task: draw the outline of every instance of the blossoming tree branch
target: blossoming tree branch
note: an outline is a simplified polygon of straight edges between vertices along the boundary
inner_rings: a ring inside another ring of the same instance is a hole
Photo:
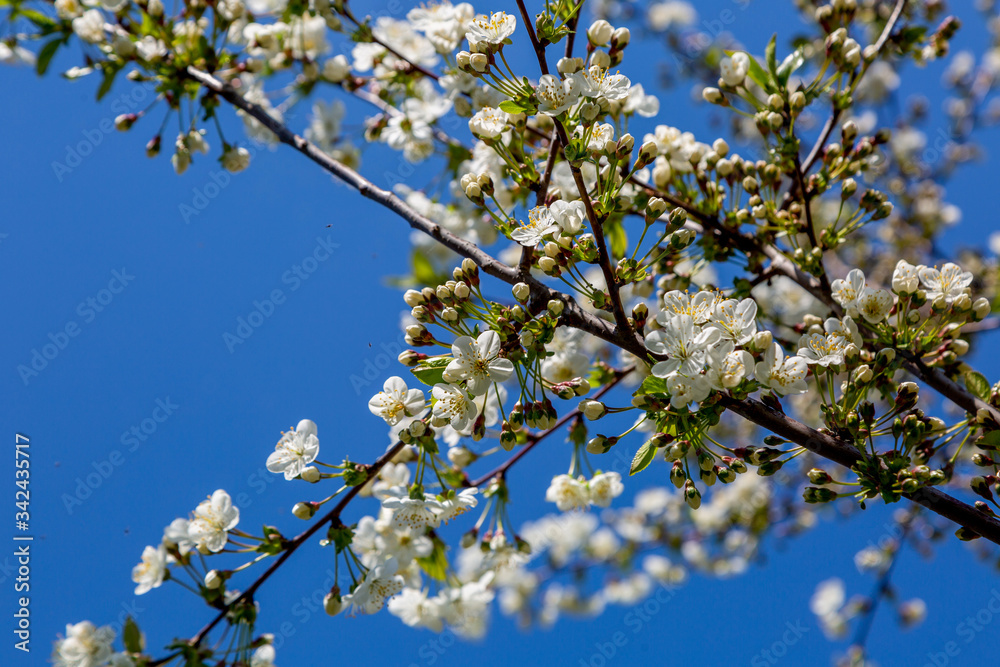
[[[187,0],[170,11],[160,0],[2,0],[10,31],[0,44],[0,61],[49,70],[58,52],[82,50],[83,59],[62,76],[96,80],[98,99],[116,85],[152,84],[158,95],[150,108],[116,118],[118,129],[147,133],[146,155],[168,154],[177,175],[209,153],[232,173],[250,167],[249,141],[286,145],[372,202],[369,207],[416,230],[405,353],[367,408],[390,428],[387,452],[367,464],[320,446],[318,423],[304,418],[259,453],[270,471],[303,489],[293,513],[308,526],[295,537],[278,528],[247,529],[226,490],[218,489],[151,539],[132,575],[140,595],[166,583],[181,585],[213,610],[209,622],[158,651],[130,619],[121,636],[87,621],[68,625],[52,656],[61,665],[272,665],[276,655],[266,628],[257,627],[258,593],[301,547],[325,549],[337,565],[324,605],[329,615],[391,613],[407,626],[471,637],[485,634],[492,604],[527,623],[550,624],[563,613],[598,614],[606,605],[639,601],[657,584],[679,585],[691,570],[723,577],[745,571],[769,534],[790,535],[813,526],[816,507],[832,503],[850,514],[872,503],[898,504],[903,536],[947,528],[958,540],[1000,542],[997,508],[1000,387],[962,360],[977,336],[994,327],[997,264],[980,249],[947,259],[934,241],[958,216],[940,184],[975,151],[952,150],[928,163],[920,156],[919,108],[888,129],[877,122],[902,71],[946,56],[960,23],[936,3],[872,0],[801,3],[805,27],[794,39],[778,34],[757,54],[717,39],[683,61],[676,58],[697,16],[686,2],[656,2],[637,20],[612,1],[587,8],[583,0],[517,1],[516,10],[486,13],[444,0],[412,9],[402,18],[368,18],[344,0]],[[729,129],[743,157],[721,137],[707,143],[663,123],[638,141],[628,127],[662,117],[652,70],[633,53],[631,21],[656,38]],[[947,79],[962,147],[974,147],[997,64],[955,63]],[[536,492],[555,512],[525,525],[511,523],[507,480],[542,447],[564,472]],[[446,187],[432,190],[410,182],[384,190],[363,175],[358,144],[383,144],[409,162],[434,165]],[[863,655],[870,605],[845,605],[838,583],[824,582],[811,604],[832,636],[858,625],[855,656]],[[899,540],[882,552],[858,554],[886,591]],[[357,137],[345,130],[346,98],[371,109]],[[315,97],[311,117],[301,130],[285,122],[289,109]],[[900,603],[901,618],[919,621],[920,602]],[[234,112],[248,137],[223,133]],[[629,507],[615,501],[633,483],[640,490]],[[611,574],[558,579],[568,571]]]

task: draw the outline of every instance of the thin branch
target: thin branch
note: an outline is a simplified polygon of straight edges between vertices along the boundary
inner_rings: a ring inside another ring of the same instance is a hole
[[[524,24],[543,75],[549,74],[549,71],[545,55],[545,47],[541,45],[536,35],[534,28],[534,24],[530,19],[525,5],[523,0],[516,0]]]
[[[338,503],[335,507],[316,521],[307,529],[289,542],[281,554],[241,595],[231,602],[225,605],[218,615],[201,629],[189,642],[193,646],[199,645],[207,635],[228,613],[235,605],[251,600],[253,595],[284,563],[301,545],[324,526],[338,518],[342,512],[351,501],[361,490],[364,484],[360,484],[352,487]],[[397,442],[373,463],[368,468],[369,480],[381,470],[381,468],[402,450],[405,445],[401,442]]]
[[[468,483],[472,487],[480,487],[495,477],[504,475],[508,469],[535,447],[541,441],[574,419],[580,417],[582,413],[577,408],[561,417],[552,427],[537,435],[529,437],[529,442],[522,447],[520,451],[502,464],[473,482]],[[627,375],[633,371],[634,366],[615,372],[615,379],[600,389],[592,398],[599,399],[620,383]]]

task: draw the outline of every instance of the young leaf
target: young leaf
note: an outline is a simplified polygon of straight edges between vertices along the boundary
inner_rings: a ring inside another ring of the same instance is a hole
[[[772,77],[776,78],[777,69],[776,64],[776,34],[773,34],[765,50],[765,59],[768,71]]]
[[[645,442],[636,453],[631,464],[629,475],[632,476],[645,469],[652,461],[656,453],[656,447],[652,446],[649,442]]]
[[[800,47],[787,56],[778,68],[775,77],[780,87],[785,87],[792,73],[793,73],[804,64],[805,60],[803,49]]]
[[[989,399],[990,393],[990,386],[988,380],[980,373],[976,371],[969,371],[964,376],[966,387],[977,397],[985,401]]]
[[[503,111],[507,113],[513,114],[517,114],[526,111],[526,108],[511,100],[504,100],[499,104],[499,108]]]
[[[48,68],[51,61],[63,40],[57,37],[46,43],[40,50],[37,57],[36,68],[37,75],[44,75]]]
[[[638,393],[647,394],[666,394],[668,393],[665,381],[664,379],[651,375],[649,375],[643,380]]]
[[[130,653],[140,653],[144,650],[142,636],[138,626],[132,617],[128,616],[125,622],[122,638],[125,649]]]
[[[418,366],[410,370],[423,384],[432,387],[439,383],[443,383],[443,373],[446,367],[451,360],[450,356],[443,356],[425,360]]]

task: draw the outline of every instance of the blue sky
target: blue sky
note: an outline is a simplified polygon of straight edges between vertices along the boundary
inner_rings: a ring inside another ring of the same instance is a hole
[[[399,220],[342,187],[290,149],[258,150],[251,170],[235,176],[223,175],[213,157],[200,158],[184,177],[175,177],[166,157],[149,161],[142,152],[162,112],[125,134],[107,129],[109,118],[147,105],[150,97],[122,80],[101,103],[94,103],[95,81],[38,80],[28,69],[2,69],[0,75],[7,104],[0,105],[6,159],[0,165],[4,204],[0,222],[0,278],[8,315],[0,336],[6,361],[0,373],[5,438],[20,432],[31,436],[32,652],[27,660],[4,642],[4,664],[43,664],[63,624],[88,618],[103,625],[131,612],[154,647],[194,633],[212,614],[175,585],[136,598],[128,575],[145,545],[158,542],[162,527],[219,487],[241,496],[242,525],[276,524],[288,535],[302,529],[289,508],[304,497],[302,486],[285,482],[262,467],[279,433],[305,416],[318,422],[324,459],[371,460],[385,449],[385,425],[367,413],[366,402],[395,367],[401,299],[382,278],[406,271],[409,232]],[[811,533],[768,550],[766,562],[743,577],[722,581],[699,578],[644,608],[612,608],[595,620],[560,620],[552,631],[522,631],[498,613],[484,642],[467,643],[407,628],[392,616],[329,619],[301,601],[323,587],[330,558],[317,548],[304,547],[261,594],[260,629],[279,634],[278,665],[325,664],[333,651],[342,662],[395,665],[540,663],[596,665],[644,661],[672,664],[770,664],[762,653],[797,627],[781,665],[825,665],[831,648],[807,607],[815,583],[832,576],[844,577],[850,593],[868,593],[872,581],[856,573],[852,555],[885,533],[890,511],[877,506],[847,522],[831,518]],[[902,634],[886,608],[876,617],[869,647],[881,664],[923,664],[956,642],[947,664],[986,664],[995,653],[992,624],[970,637],[958,625],[985,608],[1000,582],[987,564],[949,538],[928,561],[907,549],[893,579],[904,597],[921,596],[928,602],[929,618],[919,630]],[[996,185],[992,162],[962,169],[947,198],[964,209],[964,219],[946,244],[982,238],[995,229],[994,208],[978,194]],[[745,12],[728,0],[699,7],[710,32],[716,17],[752,50],[760,52],[772,31],[797,29],[797,18],[776,25],[774,3],[753,3]],[[550,511],[540,500],[546,479],[564,470],[564,456],[542,454],[512,473],[516,519],[526,520]],[[703,113],[681,88],[662,95],[662,121],[710,136]],[[398,157],[373,149],[365,154],[363,172],[377,176],[397,168]],[[0,556],[3,614],[13,607],[12,548]],[[227,345],[224,336],[257,309],[263,321],[243,343]],[[49,344],[50,361],[26,382],[16,370]],[[982,47],[985,31],[971,16],[955,44]],[[933,91],[943,66],[918,71],[907,89]],[[979,355],[980,367],[992,381],[998,377],[998,361]],[[654,90],[652,71],[644,77],[641,66],[625,72]],[[997,134],[981,133],[989,155],[997,152]],[[348,122],[359,123],[364,110],[352,105]],[[61,56],[52,71],[78,63]]]

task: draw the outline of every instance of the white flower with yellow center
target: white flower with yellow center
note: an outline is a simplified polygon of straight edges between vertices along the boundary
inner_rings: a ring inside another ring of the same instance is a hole
[[[476,506],[478,502],[476,496],[478,489],[476,487],[463,489],[455,495],[440,502],[440,512],[439,517],[441,522],[445,523],[458,516],[465,513]]]
[[[112,650],[111,645],[115,637],[115,631],[109,626],[95,627],[90,621],[84,621],[79,623],[66,625],[66,636],[56,642],[52,657],[54,664],[60,667],[95,667],[106,663],[112,657]]]
[[[749,71],[750,60],[748,55],[744,52],[736,52],[731,57],[723,58],[720,63],[720,72],[721,78],[726,85],[734,87],[743,83]]]
[[[149,546],[145,547],[141,557],[141,562],[132,569],[132,579],[137,585],[135,591],[135,595],[141,595],[152,589],[160,586],[164,580],[167,573],[167,558],[166,547],[161,544],[157,547]]]
[[[522,246],[529,247],[535,247],[542,241],[545,236],[557,232],[560,228],[553,218],[547,207],[543,206],[533,207],[529,212],[529,221],[511,231],[511,238]]]
[[[973,277],[971,272],[963,272],[961,268],[953,263],[947,263],[941,269],[926,267],[922,267],[918,273],[927,295],[927,300],[931,302],[942,296],[946,303],[950,304],[957,298],[965,293],[972,281]]]
[[[467,29],[466,36],[470,46],[483,45],[499,46],[514,33],[516,26],[516,18],[502,11],[492,13],[488,16],[484,15],[478,15],[472,20]]]
[[[597,124],[592,127],[587,147],[592,152],[599,152],[603,150],[608,142],[614,142],[614,129],[612,125],[607,122],[602,124]],[[582,129],[579,131],[582,133]]]
[[[853,269],[847,275],[846,279],[838,279],[833,281],[831,285],[831,294],[834,300],[844,308],[848,315],[854,316],[858,314],[858,300],[863,294],[866,283],[864,273],[859,269]]]
[[[425,399],[423,391],[416,389],[409,389],[403,379],[396,375],[387,379],[383,386],[383,390],[371,398],[368,403],[369,409],[373,414],[382,418],[390,425],[395,425],[405,417],[412,417],[417,415],[425,408]]]
[[[650,371],[657,377],[665,378],[674,373],[690,376],[696,375],[703,370],[708,349],[718,343],[722,336],[721,330],[714,328],[701,329],[694,324],[694,320],[690,315],[683,314],[670,317],[661,329],[648,333],[645,337],[645,346],[651,351],[660,355],[665,355],[668,359],[656,363]]]
[[[664,294],[663,301],[663,308],[657,316],[657,320],[661,325],[665,326],[672,316],[684,314],[692,317],[694,324],[703,324],[709,321],[713,314],[714,307],[718,300],[718,295],[708,291],[700,291],[692,295],[678,290],[672,290]]]
[[[893,306],[893,296],[888,290],[866,287],[862,295],[857,302],[858,310],[865,320],[873,324],[880,322],[888,315]]]
[[[796,356],[785,358],[784,353],[778,343],[773,343],[771,348],[766,351],[762,360],[755,365],[754,374],[759,383],[780,395],[805,393],[808,389],[805,379],[808,371],[808,364],[802,357]]]
[[[709,326],[717,328],[722,332],[723,339],[731,340],[738,345],[745,345],[752,339],[757,330],[756,320],[757,308],[756,302],[749,297],[739,301],[730,298],[714,304],[709,320]]]
[[[710,350],[708,356],[708,369],[704,377],[712,388],[720,391],[734,388],[745,378],[752,377],[753,369],[753,356],[745,350],[736,350],[732,340],[724,340]]]
[[[897,262],[892,278],[892,289],[900,294],[911,294],[917,291],[919,284],[919,270],[924,266],[915,266],[902,259]]]
[[[392,526],[399,529],[406,528],[417,530],[422,530],[427,527],[436,528],[440,523],[438,512],[442,509],[440,502],[433,496],[426,495],[422,498],[412,498],[407,494],[407,490],[403,488],[383,499],[382,507],[392,511]]]
[[[593,504],[603,508],[609,507],[612,500],[622,494],[624,487],[621,481],[621,475],[616,472],[608,472],[595,475],[588,483],[589,500]]]
[[[582,94],[587,97],[605,99],[609,101],[616,101],[625,100],[628,96],[631,83],[627,77],[619,73],[609,74],[609,71],[598,66],[591,66],[587,70],[572,75],[579,79],[582,85]]]
[[[547,489],[545,499],[550,502],[554,502],[560,511],[567,511],[575,509],[586,509],[590,502],[589,491],[585,482],[564,474],[555,476]]]
[[[686,408],[692,402],[698,403],[706,399],[711,392],[711,387],[705,377],[700,375],[687,376],[674,372],[666,376],[666,385],[671,401],[671,406],[676,409]]]
[[[195,510],[192,519],[189,524],[189,535],[199,548],[204,548],[213,553],[217,553],[223,549],[228,539],[228,531],[234,528],[239,522],[239,509],[233,506],[231,498],[226,491],[219,489],[214,492],[210,498],[201,502]]]
[[[272,473],[283,473],[286,480],[295,479],[311,463],[316,459],[319,449],[319,444],[316,425],[312,420],[302,419],[295,428],[283,433],[273,452],[267,457],[266,468]]]
[[[384,562],[370,569],[365,575],[362,581],[353,592],[343,596],[343,601],[352,613],[373,614],[382,609],[386,599],[398,593],[403,589],[404,583],[403,577],[397,574],[398,568],[398,562],[393,557]]]
[[[539,82],[535,89],[535,96],[539,102],[539,112],[552,116],[556,116],[570,108],[580,99],[582,91],[580,80],[575,77],[561,79],[549,73],[540,77]]]
[[[456,383],[465,379],[467,388],[474,396],[484,395],[493,382],[500,383],[510,378],[514,371],[513,363],[509,360],[499,356],[500,348],[500,336],[491,330],[480,334],[477,339],[467,336],[460,337],[453,342],[452,351],[454,358],[445,369],[443,375],[444,381]],[[457,425],[455,429],[462,430]]]
[[[503,132],[506,127],[508,119],[508,114],[500,109],[488,106],[481,109],[474,115],[470,119],[468,124],[471,132],[478,138],[496,138]]]
[[[432,393],[435,400],[432,413],[437,425],[450,424],[456,431],[462,431],[473,424],[478,414],[477,406],[475,402],[462,387],[452,384],[439,384],[433,386]]]

